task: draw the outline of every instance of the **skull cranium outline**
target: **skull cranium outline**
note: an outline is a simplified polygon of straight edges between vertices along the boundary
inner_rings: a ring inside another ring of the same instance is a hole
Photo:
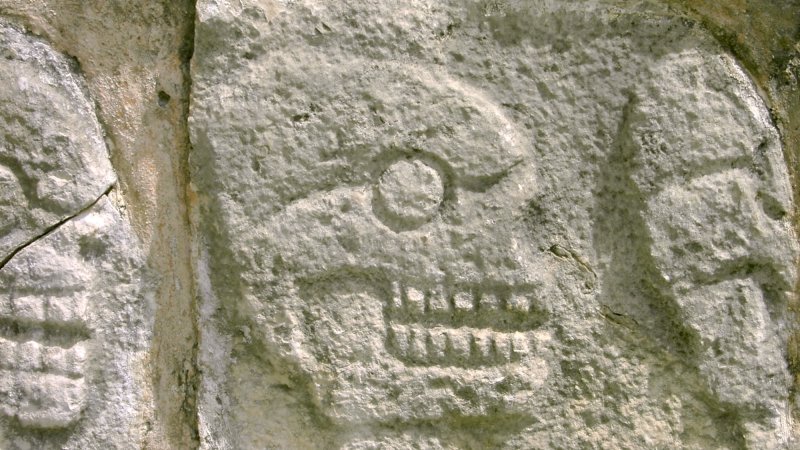
[[[286,287],[282,295],[264,305],[292,326],[267,329],[268,339],[311,377],[317,402],[332,419],[343,422],[442,417],[447,414],[473,416],[526,414],[531,408],[530,398],[549,375],[542,357],[553,337],[554,328],[545,325],[552,315],[575,315],[594,285],[594,275],[574,261],[523,241],[523,210],[537,190],[534,166],[525,157],[523,139],[499,109],[470,88],[440,74],[394,69],[361,84],[357,97],[368,98],[388,128],[374,145],[380,149],[367,169],[369,181],[364,184],[321,191],[293,201],[258,229],[257,235],[267,237],[258,244],[282,271],[271,282]],[[426,104],[409,108],[396,102],[423,95]],[[412,180],[386,181],[398,171]],[[411,210],[408,222],[402,216],[403,206]],[[398,214],[381,211],[394,207]]]

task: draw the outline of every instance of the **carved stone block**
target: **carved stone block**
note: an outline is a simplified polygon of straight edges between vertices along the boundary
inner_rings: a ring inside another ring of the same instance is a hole
[[[12,26],[0,22],[0,86],[0,250],[0,448],[34,448],[124,448],[141,441],[146,420],[149,416],[148,383],[146,360],[150,341],[150,290],[141,245],[116,202],[106,195],[115,180],[99,122],[74,65],[44,42]]]
[[[199,195],[202,390],[200,412],[205,448],[267,447],[424,448],[591,448],[601,441],[606,448],[781,446],[788,442],[789,378],[783,352],[787,337],[786,301],[795,281],[796,242],[787,219],[793,207],[779,137],[754,86],[734,60],[691,24],[663,16],[613,10],[578,2],[253,2],[219,2],[199,1],[191,118],[193,183]]]

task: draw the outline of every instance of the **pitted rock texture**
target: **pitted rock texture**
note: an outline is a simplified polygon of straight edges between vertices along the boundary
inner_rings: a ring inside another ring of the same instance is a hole
[[[102,132],[97,121],[86,119],[94,116],[94,108],[87,96],[83,82],[75,73],[73,63],[51,49],[48,45],[0,21],[0,44],[2,55],[0,67],[0,134],[0,261],[9,257],[11,253],[40,235],[50,227],[85,208],[110,188],[116,179],[108,158]]]
[[[148,310],[152,308],[142,286],[147,286],[139,244],[128,225],[105,195],[90,208],[16,254],[0,271],[0,351],[3,357],[0,372],[0,445],[6,448],[125,448],[141,439],[141,418],[147,407],[145,380],[141,365],[149,345],[149,329]]]
[[[797,176],[800,52],[795,33],[800,0],[459,0],[431,1],[207,0],[0,0],[0,388],[0,448],[303,448],[585,448],[792,449],[800,446],[800,359],[798,245],[789,223],[799,224],[787,170]]]
[[[193,73],[191,181],[198,196],[201,383],[199,414],[202,448],[787,448],[790,437],[790,382],[785,355],[789,326],[787,301],[795,282],[797,243],[790,227],[791,191],[778,135],[762,100],[740,66],[699,29],[678,19],[589,6],[584,2],[291,2],[199,0]]]
[[[0,171],[4,183],[0,196],[2,258],[0,262],[0,447],[11,449],[49,449],[130,448],[131,443],[144,441],[145,421],[151,413],[146,360],[151,342],[152,294],[140,243],[109,191],[115,180],[98,121],[74,67],[45,42],[4,24],[0,29],[4,59],[0,60],[2,83],[0,110]]]

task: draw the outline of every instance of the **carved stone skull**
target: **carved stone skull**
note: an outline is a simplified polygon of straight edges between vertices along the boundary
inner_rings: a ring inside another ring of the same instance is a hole
[[[47,44],[16,27],[0,22],[0,157],[0,448],[117,448],[140,440],[146,392],[143,374],[138,372],[149,341],[149,323],[145,320],[147,283],[144,274],[144,259],[139,242],[117,204],[107,195],[116,179],[109,160],[101,127],[83,84],[73,64]]]
[[[531,407],[530,398],[549,374],[543,359],[557,329],[551,323],[553,316],[586,314],[582,307],[594,285],[593,275],[565,250],[541,249],[524,237],[524,211],[538,189],[532,160],[525,155],[523,139],[499,109],[469,87],[448,78],[417,69],[413,75],[397,68],[370,77],[352,76],[350,94],[364,100],[365,112],[372,110],[380,126],[363,168],[367,182],[310,193],[289,203],[258,231],[265,237],[258,246],[274,257],[277,282],[289,289],[268,307],[272,316],[282,317],[281,326],[267,328],[268,338],[311,376],[318,403],[336,421],[440,418],[445,412],[471,416],[520,413]],[[410,105],[416,97],[425,101]]]
[[[208,252],[201,291],[209,312],[207,362],[214,367],[206,388],[232,392],[229,403],[206,403],[221,416],[251,403],[256,366],[283,382],[293,394],[307,389],[309,405],[340,434],[422,433],[456,445],[472,429],[490,430],[515,449],[548,442],[555,447],[592,442],[594,432],[623,447],[669,442],[687,435],[700,442],[786,442],[789,380],[783,353],[786,337],[785,300],[794,282],[795,239],[786,220],[792,204],[779,138],[751,82],[733,61],[704,38],[630,17],[614,31],[584,14],[518,12],[522,22],[465,15],[462,35],[425,43],[417,58],[377,37],[355,56],[351,40],[330,30],[352,26],[342,11],[301,7],[263,21],[256,8],[237,11],[201,10],[200,27],[229,26],[247,39],[199,42],[192,120],[193,164]],[[291,40],[318,14],[337,22],[303,43]],[[212,363],[221,341],[233,359],[227,366]],[[409,23],[426,22],[414,10],[391,10]],[[701,423],[709,426],[680,435],[678,423]],[[648,422],[640,436],[630,421]],[[234,52],[245,52],[246,60],[230,60]],[[255,347],[259,362],[246,363]],[[233,67],[234,77],[217,66]],[[267,433],[243,427],[253,436]],[[669,425],[652,433],[654,423]],[[455,6],[441,14],[460,14]]]

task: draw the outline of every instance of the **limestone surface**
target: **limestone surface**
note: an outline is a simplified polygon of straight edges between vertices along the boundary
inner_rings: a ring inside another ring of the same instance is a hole
[[[75,75],[74,64],[40,40],[34,38],[0,21],[0,45],[2,56],[0,67],[0,147],[0,261],[8,258],[12,252],[39,236],[52,226],[87,207],[111,187],[116,178],[111,167],[100,127],[97,120],[86,120],[95,114],[81,79]]]
[[[147,411],[146,387],[147,379],[142,365],[149,345],[149,301],[142,286],[147,286],[142,255],[131,229],[105,195],[90,208],[16,254],[0,271],[0,425],[0,448],[130,448],[130,443],[141,440],[143,414]]]
[[[790,384],[785,352],[789,329],[787,302],[795,284],[797,244],[788,222],[794,208],[780,138],[756,89],[738,64],[696,25],[666,15],[592,6],[587,2],[484,2],[403,0],[397,2],[243,1],[200,0],[192,65],[191,178],[197,198],[201,386],[198,409],[202,448],[789,448]]]
[[[11,26],[0,24],[3,57],[0,61],[0,178],[0,403],[0,449],[35,449],[133,448],[131,443],[142,442],[150,409],[147,355],[151,343],[152,295],[140,243],[120,208],[119,196],[108,194],[115,180],[100,126],[75,66],[45,42]]]
[[[0,0],[0,449],[494,449],[800,449],[800,378],[799,185],[800,100],[799,0],[169,0]]]
[[[129,445],[135,448],[176,449],[196,448],[197,431],[194,401],[198,373],[196,367],[196,317],[193,290],[190,226],[187,215],[191,200],[188,190],[187,154],[189,147],[187,116],[190,85],[188,66],[193,46],[194,0],[0,0],[0,17],[47,42],[64,54],[75,72],[64,76],[82,78],[101,125],[117,181],[112,190],[117,200],[123,200],[124,212],[139,239],[149,267],[156,274],[153,334],[148,362],[151,379],[153,416],[147,419],[144,440]]]

